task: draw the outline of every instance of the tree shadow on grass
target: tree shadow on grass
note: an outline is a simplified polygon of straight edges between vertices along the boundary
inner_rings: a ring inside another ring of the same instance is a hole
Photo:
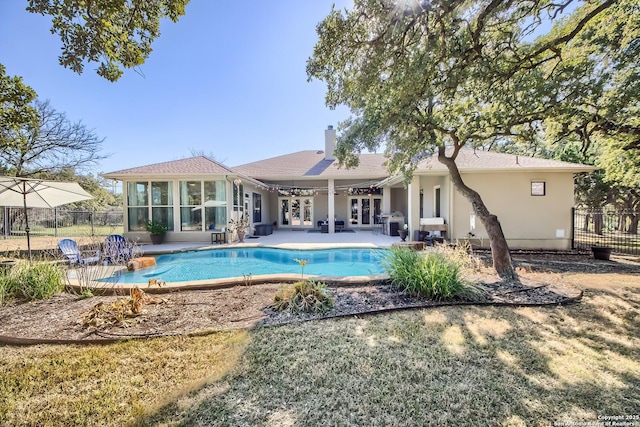
[[[597,417],[640,413],[640,342],[638,330],[640,315],[640,291],[624,289],[617,292],[592,291],[586,294],[581,304],[558,307],[447,307],[257,328],[252,331],[252,340],[233,373],[219,382],[206,386],[182,400],[172,402],[143,420],[144,424],[179,423],[185,425],[531,425],[551,425],[555,422],[597,421]]]

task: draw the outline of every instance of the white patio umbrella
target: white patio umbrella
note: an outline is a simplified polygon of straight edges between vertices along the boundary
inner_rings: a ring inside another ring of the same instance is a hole
[[[29,259],[31,259],[30,234],[27,211],[27,208],[51,208],[62,205],[79,201],[91,199],[91,195],[81,188],[79,184],[74,182],[64,182],[25,178],[15,177],[0,177],[0,206],[24,207],[25,215],[25,230],[27,237]]]

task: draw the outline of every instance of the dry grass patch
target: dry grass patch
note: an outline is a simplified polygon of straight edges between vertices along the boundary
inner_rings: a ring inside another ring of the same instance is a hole
[[[640,315],[640,291],[622,289],[619,294],[588,291],[582,304],[565,307],[536,308],[452,307],[261,328],[252,332],[252,340],[238,365],[224,383],[207,386],[192,396],[193,401],[199,403],[183,414],[160,412],[154,419],[157,423],[195,425],[452,425],[551,425],[556,421],[574,422],[597,421],[597,415],[640,414],[640,331],[637,320]]]
[[[31,425],[45,426],[96,425],[124,425],[134,422],[146,413],[153,413],[181,395],[202,387],[207,382],[218,380],[234,366],[248,341],[246,332],[219,332],[201,337],[177,337],[132,341],[100,346],[65,346],[1,347],[2,359],[0,366],[0,425],[12,426]]]

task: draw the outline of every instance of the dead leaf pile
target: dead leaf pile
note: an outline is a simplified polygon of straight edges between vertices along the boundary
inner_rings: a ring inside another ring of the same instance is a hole
[[[106,326],[129,327],[135,324],[143,313],[143,307],[147,304],[158,304],[166,302],[166,300],[148,295],[142,290],[138,288],[133,288],[130,293],[130,297],[118,300],[110,304],[106,304],[101,302],[93,306],[91,310],[84,316],[80,323],[84,327],[97,329]]]

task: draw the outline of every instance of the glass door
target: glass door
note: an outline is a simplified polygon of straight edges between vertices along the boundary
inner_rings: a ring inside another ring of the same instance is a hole
[[[360,227],[367,228],[381,223],[380,215],[381,215],[382,197],[363,196],[349,197],[349,210],[350,214],[349,223],[351,227]]]
[[[313,228],[313,197],[292,197],[290,198],[280,198],[280,226],[295,228]]]

